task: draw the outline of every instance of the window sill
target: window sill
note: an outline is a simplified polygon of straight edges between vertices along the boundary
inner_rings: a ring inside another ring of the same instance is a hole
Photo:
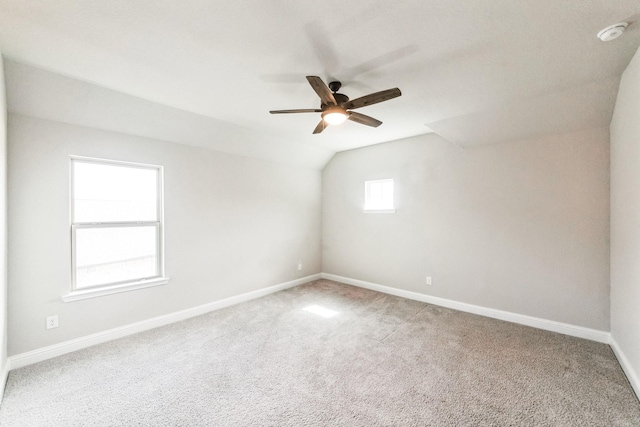
[[[396,209],[363,209],[363,213],[395,213],[396,211]]]
[[[91,289],[75,290],[61,297],[64,302],[70,302],[85,299],[103,296],[123,292],[150,287],[163,285],[169,282],[170,278],[162,277],[148,280],[144,280],[128,283]]]

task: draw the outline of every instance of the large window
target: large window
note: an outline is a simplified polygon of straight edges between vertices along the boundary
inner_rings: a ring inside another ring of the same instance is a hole
[[[163,251],[162,167],[105,160],[71,157],[71,235],[72,257],[72,292],[63,299],[71,300],[166,283],[164,276]]]
[[[378,180],[365,181],[365,200],[364,211],[366,212],[395,213],[394,200],[394,183],[393,179],[382,179]]]

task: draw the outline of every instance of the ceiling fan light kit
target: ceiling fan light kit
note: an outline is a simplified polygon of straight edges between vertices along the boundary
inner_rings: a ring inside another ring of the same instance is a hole
[[[346,121],[348,117],[346,113],[341,107],[335,106],[336,107],[331,107],[322,112],[321,116],[328,124],[333,125],[337,125],[341,124]]]
[[[351,110],[382,102],[401,96],[401,91],[397,88],[390,89],[374,93],[352,100],[347,96],[337,92],[342,86],[339,81],[331,81],[328,86],[317,76],[306,76],[308,81],[321,100],[321,104],[320,109],[308,109],[274,110],[270,111],[271,114],[312,113],[321,112],[321,120],[312,133],[316,134],[320,133],[329,125],[337,125],[342,123],[348,119],[357,123],[373,127],[381,126],[382,122],[372,117],[349,110]]]

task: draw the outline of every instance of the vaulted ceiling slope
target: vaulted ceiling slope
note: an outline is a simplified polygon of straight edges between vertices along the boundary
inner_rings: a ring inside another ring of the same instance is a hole
[[[274,156],[287,156],[287,147],[297,146],[301,156],[316,156],[319,162],[331,153],[434,131],[464,147],[521,139],[539,135],[609,125],[619,78],[640,43],[640,3],[636,0],[516,0],[478,0],[334,1],[287,0],[218,2],[207,0],[160,2],[152,0],[94,2],[71,0],[43,1],[1,0],[0,5],[0,48],[14,70],[25,63],[51,72],[173,108],[156,115],[190,122],[166,132],[180,133],[196,127],[203,135],[221,129],[237,135],[214,149],[248,152],[273,148]],[[310,134],[320,118],[313,114],[271,116],[269,109],[318,108],[318,98],[305,79],[305,75],[318,75],[327,82],[336,78],[344,83],[341,91],[352,98],[398,86],[403,96],[359,110],[384,122],[378,129],[349,122],[316,135]],[[623,20],[631,23],[623,37],[605,44],[595,37],[600,29]],[[21,90],[12,96],[28,97]]]
[[[313,169],[322,170],[335,153],[328,149],[308,144],[295,143],[285,139],[265,135],[255,130],[210,117],[182,110],[82,81],[9,60],[4,60],[7,101],[9,112],[50,120],[182,144],[190,145],[233,154]]]

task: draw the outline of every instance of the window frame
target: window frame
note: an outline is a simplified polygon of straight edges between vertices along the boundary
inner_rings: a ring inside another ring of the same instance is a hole
[[[365,187],[364,204],[363,213],[396,213],[395,202],[395,184],[393,178],[384,178],[386,179],[365,180]],[[392,191],[391,206],[387,207],[378,208],[374,208],[368,207],[367,202],[370,197],[372,184],[383,184],[387,182],[390,182],[392,185]]]
[[[69,164],[69,207],[71,258],[71,291],[61,299],[66,302],[138,289],[166,284],[170,280],[165,276],[164,249],[164,166],[72,155]],[[92,222],[75,222],[74,167],[77,162],[141,169],[148,169],[156,171],[156,221],[114,221]],[[76,268],[77,246],[76,239],[78,230],[85,229],[94,229],[115,228],[118,227],[154,227],[156,231],[156,269],[157,275],[95,285],[79,287],[77,285]]]

